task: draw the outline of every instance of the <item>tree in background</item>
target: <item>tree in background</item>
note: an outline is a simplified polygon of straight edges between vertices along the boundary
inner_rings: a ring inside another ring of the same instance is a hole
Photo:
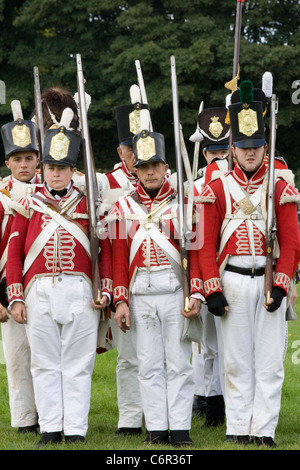
[[[161,0],[120,2],[115,0],[89,0],[73,3],[60,0],[44,0],[10,1],[0,0],[0,47],[1,79],[5,81],[7,88],[7,104],[0,106],[1,123],[11,119],[9,104],[12,99],[20,99],[27,117],[33,108],[33,66],[39,66],[41,88],[60,84],[76,92],[76,53],[81,53],[86,81],[86,90],[92,97],[89,118],[93,148],[97,167],[103,170],[110,169],[117,160],[116,147],[118,143],[114,107],[129,102],[129,87],[137,82],[135,60],[140,60],[149,102],[154,130],[165,134],[167,158],[174,169],[174,146],[170,65],[170,55],[175,54],[180,106],[180,117],[189,154],[193,155],[193,147],[188,138],[195,130],[199,105],[202,100],[207,107],[224,105],[227,93],[224,84],[231,79],[232,73],[236,0]],[[269,70],[273,75],[275,92],[279,99],[278,132],[278,150],[286,159],[290,167],[296,171],[299,145],[299,133],[297,129],[300,123],[299,106],[292,103],[292,83],[300,77],[299,0],[246,0],[243,7],[240,53],[240,80],[251,79],[256,87],[260,86],[263,73]]]

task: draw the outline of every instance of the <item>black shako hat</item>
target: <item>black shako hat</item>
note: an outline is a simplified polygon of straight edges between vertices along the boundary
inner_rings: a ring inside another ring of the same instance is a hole
[[[38,155],[38,150],[36,138],[36,127],[33,121],[25,120],[20,118],[15,121],[4,124],[1,128],[1,134],[4,147],[5,155],[5,159],[7,159],[13,154],[25,151],[33,151]]]
[[[119,144],[124,145],[132,146],[132,140],[133,136],[141,132],[140,119],[140,111],[143,109],[149,109],[148,105],[137,102],[133,104],[129,104],[121,105],[115,108],[116,114],[117,123],[118,137]]]
[[[61,125],[57,128],[47,130],[45,134],[44,147],[44,153],[42,163],[65,166],[75,167],[80,149],[81,141],[81,135],[75,131],[70,130]]]
[[[144,164],[149,163],[159,162],[166,163],[165,156],[165,144],[164,137],[162,134],[155,132],[151,132],[147,130],[143,130],[143,131],[133,137],[133,150],[136,157],[136,168]]]
[[[233,93],[231,97],[231,103],[228,108],[229,110],[230,122],[233,144],[241,148],[255,148],[263,146],[265,143],[265,131],[264,114],[266,106],[266,97],[264,93],[261,89],[255,88],[250,80],[246,80],[240,84],[240,88]]]
[[[224,107],[215,107],[206,109],[200,112],[198,116],[198,124],[196,132],[189,138],[194,142],[200,142],[202,150],[227,150],[229,145],[230,126],[226,121],[227,109]]]

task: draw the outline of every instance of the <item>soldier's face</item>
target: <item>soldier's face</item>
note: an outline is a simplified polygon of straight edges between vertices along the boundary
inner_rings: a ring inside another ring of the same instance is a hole
[[[131,173],[136,174],[136,170],[135,166],[136,162],[136,158],[133,151],[133,147],[131,146],[123,145],[121,144],[117,149],[119,155],[121,160],[125,162],[128,169]]]
[[[234,157],[235,157],[237,162],[242,169],[248,172],[253,172],[257,170],[261,165],[263,161],[265,152],[265,145],[257,148],[242,148],[234,147],[232,152]]]
[[[137,170],[137,175],[144,187],[149,190],[153,190],[158,189],[161,185],[168,168],[168,165],[161,162],[154,162],[152,163],[146,163],[142,165],[137,167],[136,172]]]
[[[59,191],[65,189],[69,184],[72,178],[73,174],[75,170],[69,166],[54,165],[50,164],[44,164],[44,176],[45,180],[50,187],[55,190]]]
[[[203,151],[203,154],[208,164],[210,164],[213,160],[217,158],[220,159],[224,159],[228,154],[228,150],[224,149],[222,150],[209,150]]]
[[[35,171],[39,163],[39,158],[35,152],[31,151],[25,152],[19,152],[11,155],[5,162],[6,166],[10,169],[12,176],[17,180],[21,182],[29,182],[35,175]]]

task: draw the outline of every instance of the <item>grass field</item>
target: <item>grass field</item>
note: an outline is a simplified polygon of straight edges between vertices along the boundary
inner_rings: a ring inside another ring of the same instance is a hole
[[[92,382],[92,396],[87,439],[85,444],[59,445],[47,446],[45,450],[98,450],[119,452],[126,451],[132,451],[151,450],[156,452],[174,452],[174,448],[168,445],[160,446],[151,446],[144,444],[145,434],[138,437],[115,437],[114,434],[117,428],[118,414],[116,392],[115,370],[116,364],[116,350],[112,350],[97,357]],[[300,450],[300,327],[300,290],[298,286],[298,296],[296,307],[299,321],[289,322],[289,339],[285,363],[285,380],[282,393],[282,404],[279,422],[276,433],[277,450]],[[0,364],[0,450],[35,450],[40,436],[32,434],[23,435],[17,434],[17,430],[10,427],[10,418],[5,364]],[[187,454],[198,450],[257,450],[256,445],[244,446],[224,442],[225,434],[225,425],[215,428],[204,428],[204,418],[193,418],[191,436],[194,442],[194,446],[183,451]],[[264,446],[258,450],[267,450]]]

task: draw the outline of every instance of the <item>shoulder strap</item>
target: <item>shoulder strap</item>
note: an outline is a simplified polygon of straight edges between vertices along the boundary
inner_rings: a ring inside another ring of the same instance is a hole
[[[51,218],[50,222],[46,226],[32,244],[26,257],[24,263],[23,275],[26,273],[45,245],[49,240],[57,228],[61,226],[77,240],[84,248],[90,258],[91,258],[90,241],[82,226],[70,218],[68,219],[52,209],[39,198],[35,197],[35,201],[45,214]]]

